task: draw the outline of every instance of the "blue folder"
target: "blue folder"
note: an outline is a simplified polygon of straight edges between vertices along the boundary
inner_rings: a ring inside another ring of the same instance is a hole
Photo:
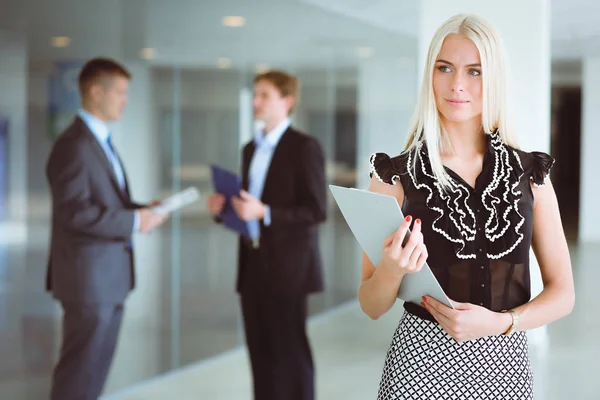
[[[238,217],[232,205],[231,198],[234,197],[238,197],[242,188],[241,178],[236,174],[215,165],[211,165],[213,184],[216,192],[224,195],[226,199],[225,205],[223,210],[219,217],[224,225],[251,240],[248,223]]]

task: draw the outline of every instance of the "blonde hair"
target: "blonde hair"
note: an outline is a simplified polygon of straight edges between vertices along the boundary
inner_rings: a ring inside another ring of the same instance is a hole
[[[417,151],[423,142],[427,145],[429,159],[433,173],[444,188],[451,188],[450,178],[443,165],[441,156],[443,152],[453,152],[448,135],[441,123],[433,91],[433,75],[436,61],[444,41],[449,35],[459,35],[469,40],[476,46],[481,60],[483,97],[482,102],[482,128],[485,134],[490,134],[497,130],[501,140],[510,146],[517,148],[516,137],[512,123],[508,116],[508,92],[507,88],[508,72],[506,62],[506,52],[498,34],[488,22],[475,15],[469,15],[460,14],[452,17],[442,24],[436,32],[429,47],[420,95],[409,132],[409,137],[405,147],[405,151]]]

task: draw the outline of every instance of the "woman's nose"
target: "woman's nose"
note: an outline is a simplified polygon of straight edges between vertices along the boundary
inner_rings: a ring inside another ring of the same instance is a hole
[[[451,87],[452,91],[456,92],[460,92],[463,91],[463,80],[460,74],[454,74],[453,78],[452,79]]]

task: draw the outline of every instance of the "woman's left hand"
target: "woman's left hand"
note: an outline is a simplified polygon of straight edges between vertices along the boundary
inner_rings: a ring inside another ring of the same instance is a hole
[[[428,296],[423,296],[424,302],[421,303],[433,316],[447,333],[451,336],[458,342],[462,342],[475,339],[486,336],[498,335],[502,334],[508,330],[512,323],[512,318],[510,314],[494,312],[486,308],[469,303],[461,303],[450,300],[455,308],[453,309]]]

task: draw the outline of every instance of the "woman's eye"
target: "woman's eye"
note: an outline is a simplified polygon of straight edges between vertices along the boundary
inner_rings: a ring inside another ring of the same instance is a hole
[[[451,71],[450,67],[446,66],[439,66],[438,69],[440,72],[449,72]]]
[[[470,71],[469,69],[469,74],[473,76],[479,76],[481,75],[481,71],[476,69],[471,69]]]

